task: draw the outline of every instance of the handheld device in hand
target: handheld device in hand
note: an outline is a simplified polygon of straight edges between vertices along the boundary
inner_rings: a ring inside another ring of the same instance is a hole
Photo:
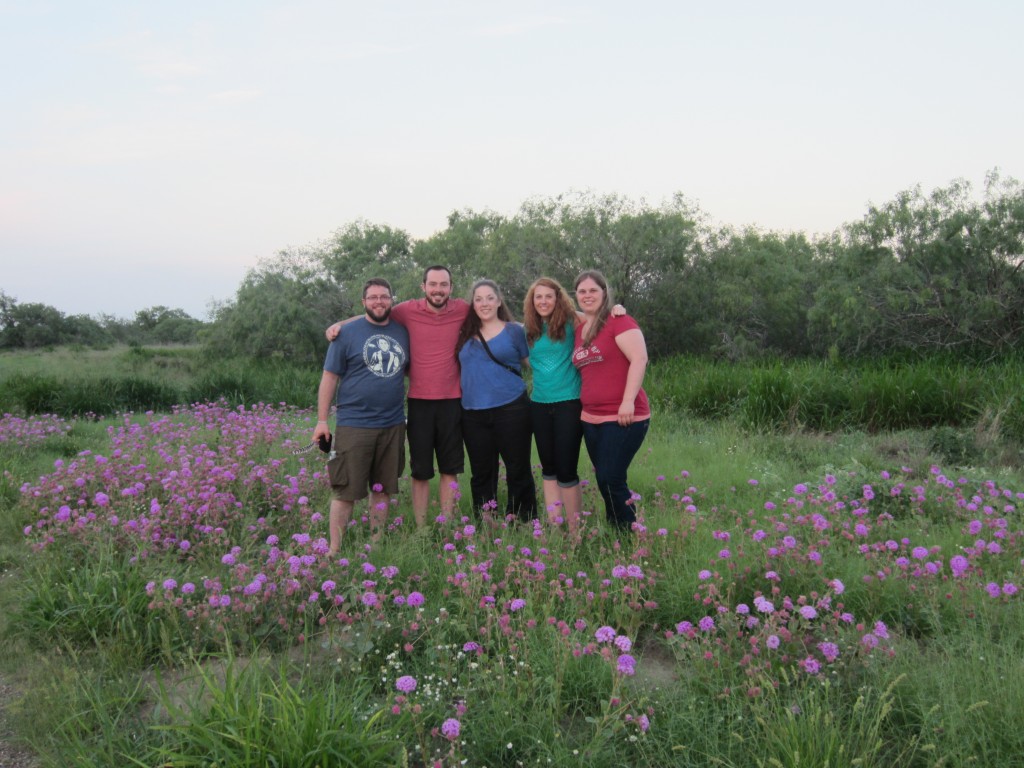
[[[329,453],[331,449],[333,437],[330,433],[326,436],[321,436],[318,441],[320,451],[325,453]]]

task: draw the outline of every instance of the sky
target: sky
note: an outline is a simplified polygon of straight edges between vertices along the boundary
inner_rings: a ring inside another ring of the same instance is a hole
[[[981,195],[987,172],[1024,179],[1024,59],[1019,55],[1024,3],[1008,0],[814,2],[534,0],[500,3],[483,0],[173,0],[0,0],[0,291],[21,303],[40,302],[70,314],[132,318],[139,309],[166,305],[206,320],[213,305],[232,300],[247,271],[283,250],[317,243],[356,219],[391,226],[422,240],[445,228],[450,212],[467,209],[513,215],[529,200],[579,192],[613,194],[655,207],[681,193],[717,224],[825,234],[918,185],[926,192],[963,178]]]

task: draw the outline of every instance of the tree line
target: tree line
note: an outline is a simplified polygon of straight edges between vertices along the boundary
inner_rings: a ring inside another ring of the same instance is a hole
[[[1024,325],[1024,185],[992,171],[979,197],[965,180],[926,193],[916,186],[824,236],[717,225],[682,194],[656,207],[615,195],[576,194],[529,200],[513,215],[467,209],[451,213],[445,229],[421,241],[392,226],[359,220],[346,225],[321,242],[280,252],[248,271],[232,300],[216,308],[211,323],[193,329],[211,354],[320,363],[325,347],[323,328],[333,321],[359,312],[362,282],[375,275],[390,279],[399,300],[419,297],[423,267],[443,263],[452,269],[456,295],[465,295],[474,280],[485,275],[497,281],[518,317],[528,285],[539,275],[551,275],[570,288],[577,273],[590,267],[603,270],[620,301],[643,327],[651,355],[695,354],[730,360],[815,357],[850,358],[889,356],[916,358],[939,353],[972,360],[995,359],[1020,350]],[[0,345],[10,338],[6,305],[0,314]]]
[[[0,349],[32,349],[61,345],[79,345],[89,347],[103,347],[115,344],[142,345],[165,344],[193,344],[199,341],[199,332],[206,324],[188,315],[184,310],[158,306],[137,311],[133,319],[124,319],[105,314],[95,317],[83,314],[67,315],[52,306],[40,303],[21,303],[0,290]]]

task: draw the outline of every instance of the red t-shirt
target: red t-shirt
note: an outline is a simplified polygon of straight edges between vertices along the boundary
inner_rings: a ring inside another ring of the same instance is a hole
[[[609,316],[604,326],[586,349],[582,345],[582,324],[576,328],[573,362],[579,371],[582,379],[581,399],[584,412],[603,421],[617,417],[624,391],[630,362],[616,344],[616,337],[625,332],[639,327],[635,320],[628,316]],[[650,418],[650,410],[647,396],[642,386],[634,402],[636,421]]]
[[[459,330],[471,307],[464,299],[452,298],[442,310],[437,311],[429,305],[425,298],[403,301],[393,307],[391,317],[407,328],[409,336],[410,354],[408,370],[410,398],[434,400],[461,398],[459,369],[455,351]]]

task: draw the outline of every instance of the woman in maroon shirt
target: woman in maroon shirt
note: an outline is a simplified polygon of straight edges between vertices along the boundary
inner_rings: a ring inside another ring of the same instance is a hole
[[[580,372],[582,381],[581,399],[584,440],[595,471],[597,485],[604,500],[608,521],[619,529],[629,530],[636,519],[635,510],[627,480],[628,467],[645,439],[650,422],[650,407],[642,384],[648,360],[645,339],[636,322],[629,316],[611,316],[612,300],[606,279],[599,271],[589,270],[581,273],[575,281],[576,300],[586,320],[576,328],[573,362]]]

